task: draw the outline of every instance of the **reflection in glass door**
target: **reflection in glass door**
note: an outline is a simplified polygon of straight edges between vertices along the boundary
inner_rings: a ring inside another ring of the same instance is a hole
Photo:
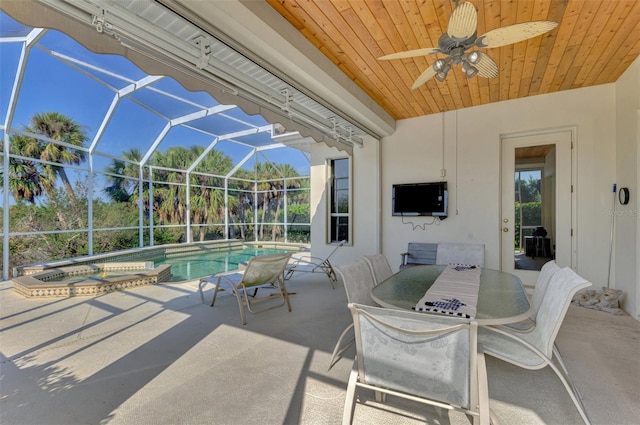
[[[540,270],[543,264],[553,258],[552,246],[553,231],[555,227],[554,207],[555,179],[555,145],[543,145],[530,147],[516,148],[515,152],[514,209],[514,268],[522,270]]]
[[[542,264],[554,258],[559,266],[571,266],[573,262],[572,222],[574,213],[572,206],[574,201],[572,186],[572,132],[568,130],[528,135],[502,136],[501,141],[501,212],[499,229],[500,235],[501,259],[500,266],[501,270],[518,276],[525,285],[535,285]],[[518,180],[514,177],[519,176],[520,188],[514,187]],[[517,221],[515,215],[521,208],[522,212]],[[520,206],[516,209],[516,202],[521,202]],[[541,242],[540,246],[534,243]],[[544,228],[537,231],[538,227]]]

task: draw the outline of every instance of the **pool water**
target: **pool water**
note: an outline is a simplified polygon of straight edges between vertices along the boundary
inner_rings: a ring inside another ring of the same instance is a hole
[[[111,271],[99,272],[76,275],[63,275],[59,277],[48,279],[47,282],[62,282],[71,285],[83,283],[92,283],[90,282],[98,283],[103,282],[105,278],[113,278],[118,277],[139,275],[144,272],[144,270],[132,271]]]
[[[172,276],[169,281],[174,282],[196,279],[222,272],[236,270],[239,263],[247,262],[253,257],[259,255],[267,255],[291,252],[292,250],[259,248],[248,247],[240,250],[216,251],[212,251],[207,253],[199,252],[176,256],[176,253],[170,256],[162,255],[154,257],[146,261],[153,261],[156,267],[162,264],[170,264]]]

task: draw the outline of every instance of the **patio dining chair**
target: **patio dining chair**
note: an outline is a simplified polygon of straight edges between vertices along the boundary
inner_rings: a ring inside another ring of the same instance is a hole
[[[343,246],[347,240],[339,242],[327,257],[323,258],[311,256],[302,256],[298,258],[294,258],[286,268],[285,276],[285,280],[291,279],[295,273],[324,273],[326,274],[333,289],[335,289],[334,283],[337,279],[335,271],[330,261],[331,257],[336,253],[339,248]]]
[[[505,325],[505,327],[518,332],[526,332],[531,330],[535,325],[535,319],[546,291],[552,278],[561,268],[552,260],[544,264],[541,269],[533,289],[533,293],[530,300],[531,304],[531,316],[523,321]]]
[[[367,263],[370,269],[376,286],[389,277],[393,274],[392,270],[386,257],[382,254],[376,254],[374,255],[364,255],[363,258]]]
[[[557,375],[570,396],[585,424],[589,425],[590,423],[579,394],[558,351],[554,347],[556,337],[561,326],[573,296],[576,292],[592,284],[581,277],[568,267],[564,267],[552,275],[535,317],[535,324],[530,331],[518,333],[501,327],[484,327],[479,330],[478,340],[484,348],[485,353],[492,356],[525,369],[538,370],[549,366]],[[554,362],[554,353],[556,358]]]
[[[485,252],[485,248],[484,244],[461,243],[449,242],[440,242],[437,247],[436,258],[436,264],[440,265],[457,264],[477,265],[482,267],[484,266]]]
[[[367,263],[364,259],[356,260],[358,261],[335,267],[342,280],[344,285],[348,303],[354,303],[373,306],[379,305],[371,298],[371,291],[375,285],[373,276]],[[352,337],[342,345],[344,339],[349,332],[354,327],[352,322],[340,335],[331,356],[328,369],[332,367],[336,358],[352,345],[355,339]]]
[[[490,424],[490,414],[485,361],[481,347],[477,343],[477,321],[453,317],[441,317],[436,315],[353,304],[349,304],[354,324],[357,356],[348,382],[342,424],[351,424],[355,411],[357,390],[362,388],[386,395],[391,395],[439,407],[463,412],[472,417],[474,424]],[[359,394],[360,403],[364,401],[363,394]]]
[[[285,287],[284,273],[292,253],[258,256],[251,258],[244,270],[220,273],[200,279],[200,290],[202,290],[202,285],[207,282],[216,284],[211,304],[214,306],[218,292],[223,288],[233,294],[237,300],[243,325],[247,323],[244,307],[251,313],[257,313],[287,304],[289,312],[292,311],[288,293]],[[254,304],[280,298],[282,302],[260,309],[254,309]],[[258,289],[265,289],[270,292],[266,295],[257,297]],[[254,293],[248,295],[250,291]]]

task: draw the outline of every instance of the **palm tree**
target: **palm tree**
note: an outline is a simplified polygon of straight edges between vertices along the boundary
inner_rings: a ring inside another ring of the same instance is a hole
[[[213,150],[208,154],[196,168],[196,171],[206,172],[208,174],[191,174],[190,181],[192,187],[190,204],[192,224],[202,224],[221,223],[224,219],[224,208],[225,204],[224,195],[224,190],[220,188],[221,184],[221,178],[215,175],[222,175],[232,168],[232,159],[221,152]],[[205,226],[199,226],[199,238],[202,242],[205,238],[207,230]],[[196,158],[200,156],[205,149],[199,146],[191,148]],[[230,195],[228,203],[233,204],[233,200]]]
[[[173,171],[173,169],[184,170],[193,160],[191,151],[182,147],[173,147],[166,150],[164,154],[160,152],[156,152],[152,163],[157,166],[170,169],[171,170],[160,169],[154,173],[154,181],[159,181],[165,183],[154,187],[154,210],[157,212],[162,223],[184,224],[186,220],[186,174],[185,172]]]
[[[273,210],[273,214],[270,214],[273,222],[277,221],[280,211],[284,196],[284,177],[295,177],[299,176],[294,167],[289,164],[284,164],[277,166],[269,162],[263,163],[256,163],[256,179],[258,182],[258,191],[261,193],[260,198],[262,206],[261,223],[259,233],[260,238],[264,238],[264,227],[267,216],[267,212]],[[271,224],[272,241],[276,241],[278,235],[282,230],[279,225]]]
[[[136,148],[132,148],[122,153],[123,159],[113,159],[111,165],[105,168],[105,172],[111,175],[108,176],[109,185],[103,189],[106,195],[111,199],[117,202],[126,202],[136,200],[137,202],[139,185],[139,168],[137,164],[142,158],[142,153]]]
[[[259,239],[262,240],[264,236],[264,226],[266,218],[266,214],[269,209],[271,194],[271,185],[268,180],[272,173],[272,167],[270,163],[266,163],[256,162],[255,167],[255,179],[257,183],[258,201],[258,205],[262,205],[261,210],[261,214],[260,225],[258,231]]]
[[[71,201],[75,200],[74,192],[63,166],[41,163],[34,161],[11,157],[10,162],[10,170],[9,174],[11,190],[17,200],[25,200],[31,203],[35,203],[36,198],[46,193],[54,196],[56,176],[60,178]],[[81,150],[70,149],[52,142],[22,135],[12,135],[10,139],[11,153],[17,155],[63,164],[80,164],[85,158],[85,152]],[[44,136],[51,139],[82,147],[87,139],[83,129],[70,118],[56,112],[33,114],[29,126],[23,129],[27,132]]]
[[[9,168],[8,172],[9,184],[9,189],[17,201],[26,201],[34,205],[37,198],[45,193],[52,193],[54,189],[55,179],[50,179],[48,175],[44,173],[39,162],[21,158],[17,158],[12,156],[9,161]],[[22,135],[12,135],[10,138],[10,150],[12,155],[21,155],[24,151],[25,145],[30,144],[30,139]],[[4,184],[4,175],[3,170],[0,170],[0,184]],[[4,146],[0,144],[0,152],[3,151]]]
[[[33,115],[30,121],[29,132],[71,145],[83,148],[87,138],[83,128],[72,119],[57,112],[47,112]],[[24,147],[24,153],[33,156],[37,155],[41,160],[61,164],[81,164],[85,159],[85,151],[66,147],[50,141],[43,141],[29,137]],[[75,198],[74,192],[63,165],[43,164],[43,172],[50,179],[57,175],[62,182],[69,198],[73,202]]]
[[[276,220],[280,215],[280,211],[282,204],[288,200],[284,200],[284,187],[291,189],[299,187],[299,181],[295,179],[291,180],[285,180],[285,179],[299,176],[299,174],[293,166],[289,164],[282,164],[277,167],[279,174],[283,179],[283,184],[274,191],[274,198],[276,202],[276,210],[275,214]],[[272,229],[272,240],[275,241],[277,234],[281,231],[280,226],[274,225]]]
[[[240,180],[234,180],[232,184],[233,189],[230,189],[228,210],[229,218],[231,223],[230,230],[230,238],[235,237],[235,226],[238,226],[240,231],[240,237],[243,241],[247,238],[246,231],[253,226],[247,224],[247,214],[254,210],[254,198],[253,196],[254,184],[249,181],[253,179],[255,174],[251,174],[245,170],[241,169],[236,172],[234,177]],[[235,218],[237,216],[237,222]]]

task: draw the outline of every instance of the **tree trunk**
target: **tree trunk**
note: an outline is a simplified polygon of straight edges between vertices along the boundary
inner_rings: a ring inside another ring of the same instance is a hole
[[[64,167],[56,167],[56,171],[58,174],[64,186],[68,196],[70,200],[74,205],[76,201],[76,199],[72,187],[64,169]]]
[[[278,234],[277,230],[279,229],[279,225],[276,225],[275,222],[272,226],[272,241],[276,242],[277,232]],[[275,215],[276,221],[278,216],[279,216],[280,206],[279,198],[276,198],[277,205],[276,208]]]

